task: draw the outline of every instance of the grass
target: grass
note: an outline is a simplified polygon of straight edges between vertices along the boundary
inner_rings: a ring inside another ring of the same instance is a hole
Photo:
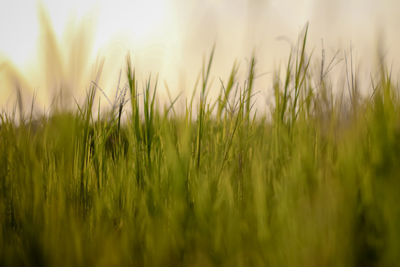
[[[215,101],[208,97],[214,50],[203,68],[199,91],[187,102],[184,113],[174,112],[175,99],[163,109],[157,105],[157,79],[149,77],[143,88],[139,87],[132,63],[128,57],[125,75],[127,80],[126,89],[118,89],[112,110],[101,116],[94,111],[94,103],[99,90],[94,81],[88,91],[85,103],[77,106],[75,111],[58,110],[36,119],[3,112],[0,118],[0,266],[398,266],[400,261],[400,193],[400,107],[398,86],[383,64],[379,65],[380,74],[371,82],[373,89],[369,96],[362,97],[357,86],[357,76],[352,66],[348,66],[343,87],[334,87],[328,78],[334,59],[328,62],[322,57],[320,71],[311,68],[313,60],[306,47],[307,29],[298,46],[291,53],[284,73],[276,72],[273,83],[274,101],[269,113],[255,115],[254,80],[256,76],[256,57],[250,60],[247,79],[240,83],[238,76],[238,64],[234,64],[226,82],[221,82],[220,94]]]

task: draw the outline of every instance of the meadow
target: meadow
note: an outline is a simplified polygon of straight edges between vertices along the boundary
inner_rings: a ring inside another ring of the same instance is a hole
[[[106,112],[100,112],[94,108],[96,100],[103,92],[91,81],[84,103],[77,103],[73,109],[54,108],[48,115],[36,116],[18,100],[15,105],[17,112],[3,111],[0,116],[0,266],[400,266],[400,108],[398,84],[383,59],[378,64],[367,89],[359,87],[359,80],[349,53],[342,63],[346,70],[342,75],[343,83],[331,83],[330,74],[336,58],[318,58],[307,47],[307,28],[296,47],[289,54],[287,64],[273,74],[272,84],[264,86],[273,90],[274,99],[265,112],[257,112],[254,83],[258,58],[254,57],[248,62],[248,76],[241,80],[238,76],[238,65],[234,65],[228,77],[223,77],[220,84],[210,86],[214,49],[204,64],[195,90],[181,111],[177,110],[178,96],[164,106],[157,104],[158,85],[155,76],[143,82],[137,79],[134,63],[128,57],[123,74],[127,82],[118,91],[111,108]],[[207,95],[217,87],[220,92],[215,100]]]

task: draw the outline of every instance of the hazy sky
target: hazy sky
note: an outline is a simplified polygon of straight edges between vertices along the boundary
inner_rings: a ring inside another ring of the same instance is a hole
[[[306,23],[310,21],[310,48],[320,49],[322,38],[328,51],[353,46],[357,51],[356,55],[362,63],[367,64],[372,57],[365,57],[375,53],[377,40],[382,41],[386,52],[392,56],[393,60],[398,60],[400,44],[398,33],[400,26],[399,5],[397,0],[229,0],[84,0],[42,0],[43,5],[47,11],[61,48],[65,49],[74,40],[82,41],[82,39],[72,39],[74,28],[70,25],[82,23],[86,26],[87,41],[92,40],[92,48],[88,59],[91,63],[99,53],[105,57],[107,73],[116,76],[123,64],[127,51],[132,51],[136,67],[144,73],[158,72],[163,79],[172,84],[179,90],[191,83],[200,69],[202,60],[216,42],[216,54],[214,72],[216,76],[226,77],[235,58],[244,65],[254,49],[259,59],[258,70],[262,72],[272,71],[289,52],[289,45],[282,38],[294,42]],[[33,0],[0,1],[0,57],[7,58],[23,71],[34,68],[38,53],[38,45],[42,37],[39,29],[37,1]]]

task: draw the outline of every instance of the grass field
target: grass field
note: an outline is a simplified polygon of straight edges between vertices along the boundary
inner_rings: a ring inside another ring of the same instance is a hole
[[[101,115],[93,108],[96,97],[102,94],[94,84],[89,88],[85,103],[77,105],[74,111],[56,109],[48,115],[34,118],[27,111],[23,117],[5,111],[0,116],[0,266],[400,266],[400,106],[397,82],[382,62],[370,82],[372,90],[364,97],[351,62],[347,59],[343,86],[334,87],[329,79],[332,61],[322,58],[320,70],[314,69],[313,58],[306,48],[306,33],[297,48],[292,51],[284,71],[275,73],[272,85],[264,86],[274,90],[274,102],[264,114],[255,110],[254,81],[256,74],[256,57],[249,61],[248,75],[244,81],[239,80],[237,65],[233,66],[230,76],[223,79],[218,99],[207,98],[212,70],[213,51],[205,63],[194,96],[188,99],[183,113],[176,111],[175,98],[165,108],[157,104],[157,85],[154,78],[139,86],[132,63],[128,58],[124,76],[127,80],[126,90],[121,89],[112,109]]]

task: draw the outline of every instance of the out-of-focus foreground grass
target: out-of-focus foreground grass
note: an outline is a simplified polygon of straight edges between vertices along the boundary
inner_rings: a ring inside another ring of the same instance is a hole
[[[400,261],[400,108],[397,85],[383,64],[380,68],[380,75],[371,81],[374,92],[363,98],[352,66],[347,70],[343,88],[333,88],[329,80],[329,60],[322,59],[321,70],[312,69],[312,60],[305,49],[306,33],[297,49],[293,50],[283,74],[276,73],[273,84],[275,98],[269,115],[255,114],[253,82],[256,76],[254,58],[250,61],[248,75],[244,83],[237,80],[237,64],[232,69],[231,74],[221,86],[220,94],[217,100],[207,98],[213,53],[204,66],[197,93],[187,101],[185,112],[175,112],[174,99],[163,109],[156,104],[156,82],[148,80],[143,88],[138,86],[134,70],[129,60],[125,72],[128,82],[125,90],[121,89],[111,111],[100,116],[93,108],[95,96],[101,93],[93,82],[84,104],[77,105],[76,111],[55,110],[50,115],[35,118],[2,112],[0,130],[0,266],[275,266],[398,266]],[[125,110],[128,118],[122,120]]]

